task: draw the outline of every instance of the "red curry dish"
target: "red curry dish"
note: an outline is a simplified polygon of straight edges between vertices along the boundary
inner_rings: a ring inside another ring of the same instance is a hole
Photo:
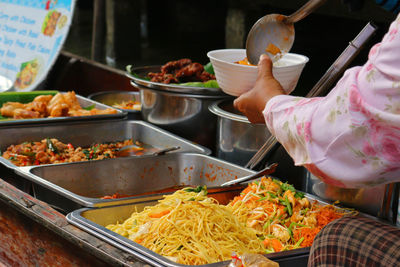
[[[156,82],[168,84],[171,83],[201,82],[205,82],[211,80],[215,80],[215,75],[209,73],[204,70],[204,66],[199,63],[193,62],[189,59],[182,59],[175,61],[171,61],[167,63],[161,67],[161,72],[157,73],[150,72],[148,75],[151,79],[152,82]]]
[[[26,166],[47,164],[84,161],[93,160],[99,160],[109,158],[116,158],[116,153],[121,147],[135,143],[130,139],[118,142],[108,143],[103,143],[95,144],[87,148],[75,147],[71,143],[65,144],[56,139],[45,138],[39,142],[26,142],[16,145],[10,145],[2,155],[5,159],[9,160],[14,164],[18,166]],[[137,142],[134,142],[138,145],[141,145]]]

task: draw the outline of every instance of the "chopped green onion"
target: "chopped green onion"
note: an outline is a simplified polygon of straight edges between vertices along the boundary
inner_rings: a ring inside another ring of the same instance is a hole
[[[290,203],[286,195],[285,197],[286,207],[287,207],[289,215],[292,215],[292,208]]]
[[[51,151],[55,153],[59,153],[58,149],[57,148],[51,140],[50,138],[46,138],[47,148]]]
[[[262,241],[266,240],[265,239],[264,235],[261,235],[257,237]]]
[[[297,198],[301,198],[300,199],[304,198],[305,194],[301,192],[297,191],[296,192],[294,196]]]
[[[261,198],[256,201],[260,201],[267,200],[271,197],[268,195],[264,197],[261,197]]]
[[[304,237],[301,237],[297,243],[295,244],[293,248],[298,248],[300,246],[304,239]]]
[[[277,198],[278,196],[273,193],[268,191],[268,194],[273,198]]]
[[[274,249],[266,249],[265,252],[266,254],[270,253],[274,253],[275,252]]]
[[[84,110],[88,110],[89,111],[95,108],[96,105],[94,104],[91,105],[86,107],[83,107]]]
[[[269,220],[264,224],[263,229],[263,230],[267,229],[270,225],[272,221],[273,220]]]
[[[304,215],[308,212],[309,208],[305,208],[307,209],[301,210],[301,214]]]

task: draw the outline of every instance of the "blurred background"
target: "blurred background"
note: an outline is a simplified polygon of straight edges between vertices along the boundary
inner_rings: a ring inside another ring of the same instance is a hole
[[[123,70],[128,63],[136,66],[157,65],[182,58],[189,58],[203,64],[209,62],[206,53],[211,50],[223,48],[244,48],[247,34],[251,27],[260,17],[271,13],[290,14],[308,1],[302,0],[281,1],[277,0],[220,0],[216,1],[210,0],[197,1],[189,0],[92,0],[77,0],[75,12],[69,35],[64,46],[65,51]],[[395,15],[376,5],[374,0],[329,0],[326,4],[305,19],[295,24],[296,37],[291,52],[307,55],[310,59],[293,94],[298,95],[305,95],[346,47],[370,20],[380,28],[369,45],[379,42]],[[369,46],[365,48],[351,65],[358,65],[365,62]]]
[[[207,52],[214,49],[231,48],[244,48],[247,34],[254,23],[264,15],[275,13],[289,15],[305,4],[308,0],[292,0],[288,1],[274,0],[205,0],[201,1],[185,0],[91,0],[77,0],[75,12],[69,35],[64,46],[64,52],[71,53],[100,63],[108,68],[116,69],[123,76],[126,65],[130,64],[136,67],[151,65],[162,65],[169,61],[185,58],[204,64],[208,63]],[[372,0],[329,0],[315,12],[299,22],[295,23],[295,40],[291,52],[306,55],[310,60],[305,67],[293,95],[305,96],[323,75],[342,52],[364,27],[369,21],[379,27],[376,34],[351,64],[350,66],[363,64],[367,59],[369,48],[381,40],[396,15],[383,9]],[[91,93],[96,90],[118,90],[130,85],[120,84],[112,77],[108,77],[106,72],[102,72],[100,79],[97,71],[91,71],[78,65],[73,68],[72,74],[79,73],[84,79],[67,79],[74,76],[58,71],[52,77],[58,77],[60,88],[55,89],[62,90],[69,88],[82,89],[80,94]],[[276,177],[286,177],[288,182],[305,191],[308,186],[309,174],[304,168],[295,166],[283,147],[279,148],[267,157],[269,162],[279,162],[279,167],[275,173]],[[266,164],[261,161],[260,166]]]

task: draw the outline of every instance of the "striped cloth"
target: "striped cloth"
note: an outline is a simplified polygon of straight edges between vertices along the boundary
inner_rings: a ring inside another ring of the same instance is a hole
[[[400,229],[368,218],[350,216],[344,217],[333,222],[324,227],[316,237],[311,248],[308,267],[321,266],[327,267],[330,266],[339,266],[343,267],[348,266],[386,266],[400,266]]]

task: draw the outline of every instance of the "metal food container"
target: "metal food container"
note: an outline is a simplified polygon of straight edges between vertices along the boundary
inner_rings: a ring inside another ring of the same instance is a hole
[[[151,89],[131,82],[132,85],[140,91],[140,98],[142,105],[142,116],[144,120],[185,138],[199,144],[207,147],[213,150],[215,144],[215,140],[217,124],[217,119],[208,110],[209,105],[218,100],[227,98],[227,95],[216,95],[196,94],[180,93],[159,89]]]
[[[52,124],[44,124],[25,126],[17,126],[0,128],[0,150],[5,151],[8,146],[22,143],[28,141],[39,141],[46,138],[55,138],[64,143],[70,143],[76,146],[87,147],[95,143],[99,143],[120,141],[131,138],[160,149],[175,146],[181,146],[176,152],[193,152],[207,154],[212,153],[209,149],[193,143],[150,124],[142,121],[126,120],[108,120],[106,121],[87,121]],[[26,168],[24,167],[18,167],[2,157],[0,157],[0,162],[9,167],[15,169]]]
[[[84,230],[89,231],[104,240],[128,252],[133,252],[140,253],[145,261],[148,259],[163,266],[191,266],[176,263],[148,249],[133,241],[105,228],[106,225],[124,221],[129,218],[134,211],[142,211],[144,207],[157,204],[157,200],[161,199],[161,196],[153,196],[149,197],[145,196],[137,199],[135,203],[119,206],[105,207],[94,209],[83,208],[72,212],[67,215],[67,220],[71,223]],[[309,253],[309,248],[302,248],[291,250],[268,254],[268,258],[278,262],[281,267],[288,266],[306,266]],[[306,194],[306,196],[309,200],[316,201],[324,205],[329,203],[320,200],[312,195]],[[226,266],[230,263],[228,261],[199,266]],[[208,195],[213,197],[227,193],[226,191],[219,191]],[[363,217],[368,215],[360,214]],[[237,195],[241,191],[236,191]]]
[[[111,107],[115,104],[118,104],[123,102],[124,101],[140,101],[140,99],[139,92],[129,91],[106,91],[104,92],[100,92],[89,95],[88,98],[101,103],[107,105]],[[128,114],[128,119],[135,120],[141,120],[141,111],[139,110],[127,109],[120,109],[127,112]]]
[[[363,212],[390,222],[396,224],[398,204],[399,187],[394,184],[379,185],[374,187],[353,189],[349,188],[342,188],[325,183],[306,170],[305,178],[306,180],[305,191],[327,201],[339,201],[343,204]]]
[[[42,118],[26,119],[0,118],[0,127],[6,126],[7,127],[15,125],[28,125],[46,123],[60,122],[79,121],[83,121],[99,119],[118,119],[126,117],[128,113],[126,111],[113,108],[118,113],[112,114],[108,114],[85,116],[63,117]],[[8,92],[0,93],[0,107],[5,103],[10,101],[14,102],[27,103],[32,101],[36,96],[43,95],[54,95],[58,93],[58,91],[34,91],[30,92]],[[81,107],[92,107],[103,110],[111,107],[103,104],[76,94],[77,99]]]
[[[152,193],[169,188],[173,189],[181,186],[198,185],[205,185],[210,188],[217,187],[224,182],[253,173],[253,171],[206,155],[194,153],[172,153],[156,157],[152,156],[120,158],[62,164],[16,168],[17,173],[39,186],[34,188],[37,198],[63,210],[69,210],[81,207],[98,207],[112,205],[116,205],[133,202],[140,195],[146,193]],[[104,196],[110,196],[116,193],[131,196],[115,199],[100,199]]]
[[[233,99],[226,99],[212,103],[209,108],[210,111],[217,116],[218,120],[217,126],[216,147],[216,155],[217,157],[239,165],[244,166],[259,149],[271,135],[265,124],[253,124],[248,121],[248,119],[233,108]]]

